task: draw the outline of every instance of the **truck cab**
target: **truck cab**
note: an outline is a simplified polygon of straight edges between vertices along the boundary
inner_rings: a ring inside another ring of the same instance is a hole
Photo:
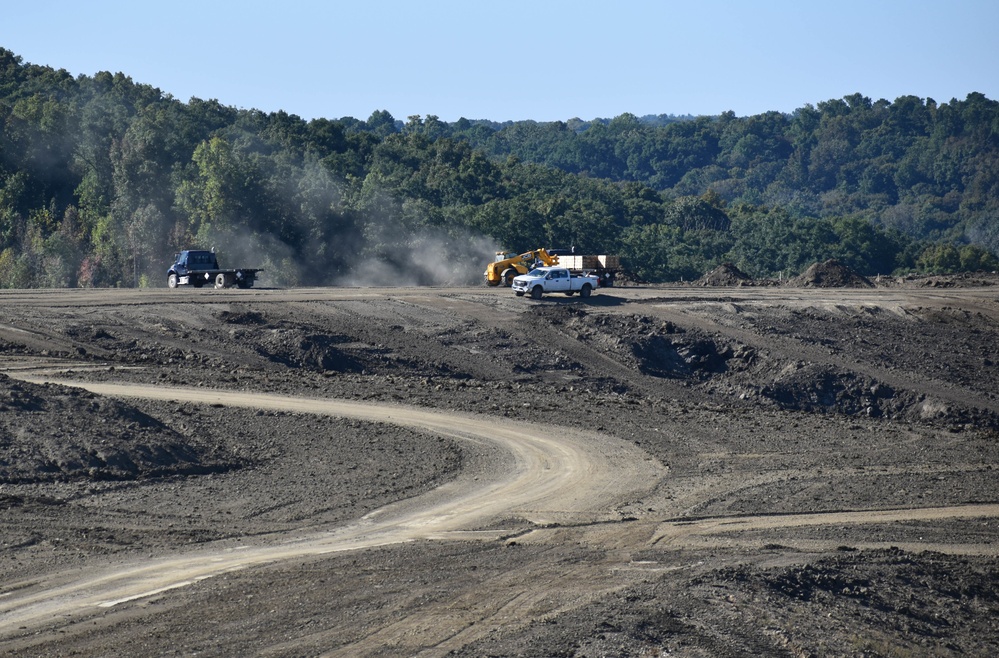
[[[184,250],[176,255],[175,261],[168,271],[168,286],[172,288],[178,285],[185,285],[189,284],[198,287],[212,281],[212,277],[208,272],[214,272],[219,270],[216,254],[212,251],[202,250]]]
[[[570,274],[568,270],[560,268],[556,269],[552,268],[543,270],[538,273],[539,277],[545,278],[544,292],[564,292],[570,290]]]
[[[210,251],[192,250],[186,250],[178,253],[173,267],[181,274],[181,270],[185,273],[192,271],[219,270],[215,253]]]

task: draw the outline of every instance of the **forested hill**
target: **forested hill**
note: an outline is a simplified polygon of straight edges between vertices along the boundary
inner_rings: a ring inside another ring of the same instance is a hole
[[[859,95],[803,107],[791,115],[772,113],[749,117],[632,117],[562,123],[459,121],[449,124],[430,116],[401,122],[382,110],[363,120],[353,118],[304,120],[293,115],[232,108],[211,100],[180,101],[120,73],[78,76],[28,63],[0,48],[0,287],[162,285],[171,256],[181,248],[218,246],[225,264],[265,267],[273,284],[475,282],[493,251],[572,246],[583,252],[619,253],[633,274],[650,281],[694,278],[727,260],[756,276],[798,273],[815,261],[836,257],[868,275],[902,270],[951,271],[999,267],[993,254],[999,245],[999,104],[975,93],[943,105],[913,97],[873,102]]]
[[[491,155],[512,156],[586,176],[647,184],[670,197],[699,196],[710,190],[730,205],[742,203],[784,208],[796,216],[821,217],[859,216],[916,238],[943,239],[983,244],[994,250],[999,247],[999,104],[973,92],[964,100],[940,104],[913,96],[875,102],[859,94],[806,106],[789,115],[773,112],[739,119],[730,112],[716,117],[641,117],[625,114],[608,121],[553,123],[520,122],[489,131],[466,122],[453,125],[444,134],[463,138]]]

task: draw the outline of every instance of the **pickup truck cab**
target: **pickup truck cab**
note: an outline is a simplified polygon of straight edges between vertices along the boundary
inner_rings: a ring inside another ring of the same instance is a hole
[[[532,299],[539,299],[546,293],[560,292],[570,296],[578,292],[582,298],[589,297],[598,284],[597,277],[585,274],[573,274],[566,267],[539,267],[523,275],[519,275],[513,279],[512,288],[517,296],[530,295]]]

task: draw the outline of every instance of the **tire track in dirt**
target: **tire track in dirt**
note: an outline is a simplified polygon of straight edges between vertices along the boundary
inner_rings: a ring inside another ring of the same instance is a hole
[[[715,477],[703,476],[700,487],[675,498],[678,508],[677,516],[697,518],[714,516],[707,510],[714,504],[750,494],[753,490],[766,485],[788,485],[795,481],[801,481],[815,474],[813,468],[786,468],[758,473],[741,472],[736,483],[730,475]],[[902,467],[880,467],[875,470],[859,471],[855,468],[821,469],[825,478],[839,480],[852,477],[863,477],[867,478],[906,475],[952,475],[986,471],[989,467],[974,463],[953,463],[944,465],[928,464],[915,464]]]
[[[825,525],[880,524],[908,521],[925,521],[973,518],[999,517],[999,504],[974,504],[970,505],[882,510],[821,512],[802,514],[728,516],[668,522],[660,525],[653,536],[651,544],[663,546],[687,546],[689,538],[759,530],[773,530]],[[999,546],[995,546],[995,552],[999,554]]]

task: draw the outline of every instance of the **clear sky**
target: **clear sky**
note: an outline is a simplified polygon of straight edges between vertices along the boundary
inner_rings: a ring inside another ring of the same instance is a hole
[[[858,92],[875,100],[912,95],[944,102],[976,91],[999,101],[999,0],[615,0],[421,0],[327,0],[241,1],[0,0],[0,44],[26,61],[89,76],[101,71],[120,72],[184,101],[197,96],[240,108],[287,112],[306,118],[369,117],[375,110],[386,110],[399,120],[415,114],[443,119],[550,120],[609,118],[625,113],[714,115],[732,109],[739,117],[774,110],[785,111]]]

